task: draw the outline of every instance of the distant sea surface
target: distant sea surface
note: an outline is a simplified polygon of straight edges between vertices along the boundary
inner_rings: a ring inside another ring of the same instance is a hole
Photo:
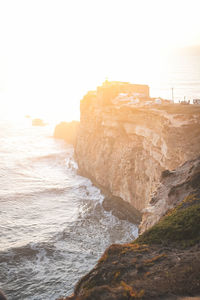
[[[73,158],[73,148],[62,141],[53,139],[51,129],[47,127],[32,127],[29,119],[22,122],[14,123],[6,121],[0,121],[0,287],[5,293],[9,300],[53,300],[60,296],[70,294],[73,290],[74,285],[80,277],[87,273],[95,264],[107,246],[113,243],[123,243],[134,239],[137,235],[137,227],[129,222],[119,220],[110,213],[104,211],[101,204],[103,197],[99,190],[86,178],[77,175],[77,166]]]
[[[152,62],[152,68],[155,63],[155,69],[154,76],[151,75],[151,72],[147,74],[146,81],[150,88],[151,96],[156,97],[160,96],[168,99],[172,99],[172,87],[173,89],[174,99],[177,103],[180,100],[192,100],[196,98],[200,98],[200,47],[192,47],[190,48],[185,48],[165,57],[164,56],[155,62]]]

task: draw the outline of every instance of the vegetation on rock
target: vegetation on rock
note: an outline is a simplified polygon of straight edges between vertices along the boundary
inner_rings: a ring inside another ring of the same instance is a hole
[[[77,283],[73,295],[62,299],[67,300],[125,300],[142,299],[144,300],[177,299],[181,296],[200,296],[200,190],[200,182],[199,180],[200,170],[197,166],[195,173],[187,178],[187,188],[193,191],[186,196],[186,197],[164,215],[157,224],[145,232],[134,241],[123,245],[113,244],[107,249],[94,268]],[[179,189],[186,185],[178,185]]]
[[[141,236],[134,242],[121,245],[115,244],[111,245],[105,252],[94,269],[81,279],[76,286],[74,295],[63,299],[80,300],[103,300],[114,299],[119,300],[144,299],[165,299],[162,297],[170,297],[167,299],[177,299],[176,297],[186,295],[184,296],[200,295],[200,239],[199,235],[200,229],[200,197],[196,195],[190,195],[175,208],[171,211],[156,225]]]
[[[200,198],[194,195],[190,195],[190,196],[186,198],[174,209],[167,214],[159,223],[155,225],[150,229],[142,234],[134,243],[139,243],[158,244],[167,245],[172,244],[178,247],[185,247],[194,245],[198,242],[200,242]]]

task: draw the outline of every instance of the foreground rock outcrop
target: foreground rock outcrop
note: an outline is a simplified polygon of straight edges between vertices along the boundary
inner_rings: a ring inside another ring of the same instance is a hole
[[[156,197],[152,199],[152,204],[162,198],[164,189],[168,190],[171,185],[173,175],[173,187],[165,198],[166,206],[165,216],[160,219],[158,223],[142,234],[138,239],[133,242],[122,245],[113,244],[105,252],[98,262],[95,268],[92,270],[77,283],[74,291],[74,295],[62,299],[69,300],[120,300],[141,299],[145,300],[168,299],[179,299],[183,296],[200,296],[200,187],[200,156],[198,158],[186,163],[172,174],[168,172],[164,172],[163,188],[159,188],[157,192]],[[169,209],[168,201],[170,200],[173,194],[173,208]],[[187,194],[182,201],[180,195],[186,194]]]
[[[75,145],[78,131],[79,127],[79,122],[77,121],[73,121],[71,122],[62,122],[57,125],[56,126],[54,132],[54,136],[55,138],[64,139],[66,142],[70,144]]]
[[[200,183],[200,155],[197,159],[188,161],[173,171],[169,171],[167,170],[162,173],[160,185],[151,200],[148,206],[143,210],[143,214],[142,221],[140,225],[140,233],[144,232],[158,222],[168,211],[172,209],[176,206],[182,201],[190,195],[195,195],[197,191],[196,190]]]
[[[135,105],[113,104],[107,101],[106,104],[102,100],[108,96],[102,86],[97,92],[89,93],[83,99],[80,106],[81,114],[80,127],[75,148],[75,155],[79,168],[81,174],[90,178],[98,185],[104,189],[130,203],[137,209],[141,211],[146,208],[153,194],[156,190],[160,182],[161,173],[166,169],[171,171],[186,161],[197,157],[200,153],[200,107],[195,107],[191,105],[186,106],[177,104],[159,105],[146,106],[141,104],[137,106]]]

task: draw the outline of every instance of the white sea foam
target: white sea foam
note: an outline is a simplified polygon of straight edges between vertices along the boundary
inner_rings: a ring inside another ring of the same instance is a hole
[[[1,288],[5,291],[9,299],[22,300],[44,300],[55,299],[62,295],[71,293],[74,285],[80,277],[86,273],[94,266],[106,247],[113,243],[122,243],[134,239],[138,227],[125,221],[120,221],[109,212],[105,212],[101,205],[104,197],[98,188],[93,185],[90,180],[77,174],[77,165],[73,158],[73,148],[61,141],[50,138],[48,128],[33,128],[28,125],[24,128],[11,125],[0,124],[8,129],[6,134],[0,134],[2,151],[0,151],[0,202],[1,206],[0,215],[0,226],[1,234],[0,257],[1,264],[0,281]]]

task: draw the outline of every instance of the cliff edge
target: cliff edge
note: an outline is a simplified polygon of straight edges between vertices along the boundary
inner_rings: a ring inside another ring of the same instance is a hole
[[[191,105],[186,106],[177,104],[148,105],[140,104],[135,105],[120,103],[113,104],[111,100],[105,104],[102,100],[106,96],[98,91],[86,95],[81,102],[80,107],[81,114],[80,121],[80,125],[75,148],[75,155],[79,168],[81,174],[90,178],[97,184],[104,189],[130,203],[137,209],[141,211],[147,207],[153,194],[159,185],[162,172],[167,169],[171,171],[186,161],[196,158],[200,153],[200,107]]]

